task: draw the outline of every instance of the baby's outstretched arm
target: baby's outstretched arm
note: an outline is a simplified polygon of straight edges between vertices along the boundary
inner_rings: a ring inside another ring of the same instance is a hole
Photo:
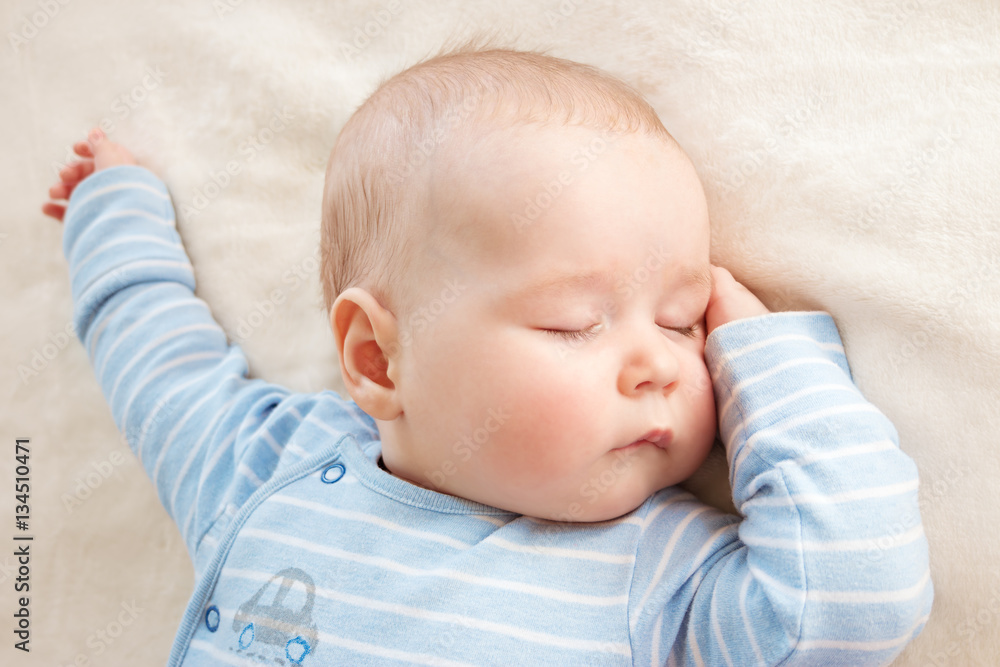
[[[53,200],[68,200],[79,183],[93,173],[113,166],[130,165],[137,165],[136,160],[129,151],[119,144],[109,140],[100,128],[94,128],[89,132],[87,140],[74,144],[73,151],[83,159],[73,162],[62,169],[59,174],[60,181],[49,189],[49,197]],[[42,206],[43,213],[62,222],[66,211],[66,206],[55,201],[49,201]]]
[[[131,153],[96,130],[73,148],[81,159],[63,169],[42,211],[63,223],[63,250],[68,261],[74,307],[73,323],[108,402],[113,419],[158,490],[161,502],[177,523],[193,557],[197,558],[202,539],[210,527],[219,527],[227,509],[238,507],[289,458],[258,434],[285,436],[272,424],[292,409],[307,414],[301,398],[284,388],[251,377],[243,350],[230,341],[204,301],[195,296],[195,274],[176,226],[174,209],[167,186],[149,170],[139,166]]]

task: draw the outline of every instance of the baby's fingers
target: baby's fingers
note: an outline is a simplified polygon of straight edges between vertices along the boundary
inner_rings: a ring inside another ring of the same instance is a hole
[[[95,164],[93,160],[83,160],[71,164],[63,168],[59,174],[60,178],[65,185],[75,185],[88,176],[95,170]]]
[[[60,181],[49,188],[48,194],[51,200],[68,200],[77,185],[94,171],[95,167],[92,158],[66,165],[59,173]],[[43,213],[61,222],[64,217],[66,209],[64,205],[50,201],[42,205]]]
[[[82,157],[89,158],[93,158],[94,156],[92,149],[88,141],[83,141],[74,144],[73,149],[76,154]]]
[[[42,206],[42,211],[44,214],[53,218],[62,223],[65,214],[66,208],[65,206],[49,202]]]
[[[72,189],[64,183],[59,183],[49,188],[49,199],[58,200],[67,200],[71,194]]]
[[[49,196],[53,199],[68,199],[77,185],[94,171],[95,167],[93,160],[87,160],[74,163],[63,168],[59,173],[61,181],[49,188]]]
[[[731,321],[753,317],[766,314],[770,312],[756,296],[734,278],[728,270],[722,267],[712,266],[713,289],[706,312],[706,324],[709,334],[718,327]]]
[[[736,282],[731,273],[726,269],[719,266],[711,265],[712,283],[712,290],[710,298],[710,303],[717,300],[731,290]]]

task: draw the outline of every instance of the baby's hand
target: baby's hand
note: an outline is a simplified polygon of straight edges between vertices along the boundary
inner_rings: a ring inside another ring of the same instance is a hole
[[[734,279],[728,270],[712,265],[713,287],[705,317],[708,335],[717,327],[732,321],[766,314],[770,312],[748,289]]]
[[[104,133],[97,127],[89,132],[87,141],[79,142],[73,146],[73,151],[84,159],[71,163],[59,172],[60,181],[49,189],[49,197],[53,200],[68,200],[76,186],[92,173],[114,166],[127,165],[137,165],[136,161],[130,152],[120,145],[107,139]],[[66,206],[50,200],[42,206],[43,213],[61,222],[65,214]]]

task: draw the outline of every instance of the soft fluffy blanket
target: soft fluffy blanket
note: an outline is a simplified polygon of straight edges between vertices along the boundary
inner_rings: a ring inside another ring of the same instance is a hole
[[[72,309],[59,227],[38,210],[72,144],[98,123],[167,181],[179,210],[179,228],[195,265],[198,289],[230,336],[244,345],[255,375],[305,391],[340,386],[333,344],[321,305],[316,256],[323,165],[339,129],[379,80],[454,40],[485,31],[521,48],[538,48],[605,68],[641,89],[692,158],[705,184],[712,217],[714,256],[774,309],[824,309],[834,314],[859,386],[897,425],[903,449],[920,465],[923,523],[930,542],[936,597],[931,620],[897,665],[995,665],[1000,655],[1000,594],[996,434],[1000,427],[1000,240],[997,183],[1000,172],[1000,8],[985,0],[833,0],[822,4],[689,0],[634,2],[559,0],[471,3],[454,0],[364,0],[294,3],[271,0],[100,0],[9,0],[2,9],[6,34],[0,57],[3,90],[0,257],[4,276],[2,446],[0,467],[5,545],[0,551],[0,663],[15,665],[162,665],[192,585],[192,570],[176,530],[113,424],[82,347],[69,329]],[[30,550],[30,655],[14,650],[15,533],[35,535]],[[30,528],[26,533],[14,529],[14,439],[30,438]],[[710,478],[704,493],[720,490]]]

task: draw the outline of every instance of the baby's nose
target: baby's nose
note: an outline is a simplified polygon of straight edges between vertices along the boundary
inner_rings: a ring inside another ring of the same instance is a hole
[[[619,374],[618,383],[619,390],[623,395],[632,396],[651,391],[661,392],[676,387],[679,374],[679,366],[676,354],[670,349],[670,345],[660,333],[662,344],[637,344],[628,354]]]

